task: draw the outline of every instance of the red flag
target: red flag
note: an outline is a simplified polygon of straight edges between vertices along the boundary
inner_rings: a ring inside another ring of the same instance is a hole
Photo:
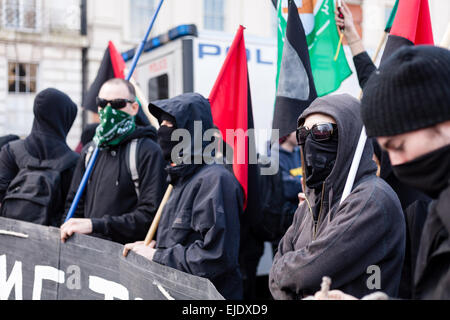
[[[402,37],[408,39],[415,45],[432,45],[434,44],[428,0],[410,0],[406,1],[404,0],[399,2],[397,13],[394,21],[392,27],[390,34]]]
[[[233,171],[237,179],[243,188],[245,196],[244,209],[247,205],[248,193],[248,161],[249,157],[248,150],[249,145],[247,131],[249,128],[249,120],[253,120],[249,116],[249,93],[248,80],[247,57],[243,33],[244,27],[240,26],[239,28],[215,83],[209,97],[214,122],[220,131],[225,142],[233,148]],[[242,129],[245,134],[244,143],[240,143],[236,137],[230,141],[227,140],[227,129],[231,129],[235,130]]]
[[[431,21],[428,3],[428,0],[400,0],[398,6],[397,12],[388,38],[380,64],[382,65],[386,59],[392,56],[394,52],[404,45],[434,45]]]
[[[111,62],[114,72],[115,79],[116,78],[120,78],[124,79],[125,77],[125,71],[126,65],[122,56],[117,50],[112,41],[109,41],[108,45]]]

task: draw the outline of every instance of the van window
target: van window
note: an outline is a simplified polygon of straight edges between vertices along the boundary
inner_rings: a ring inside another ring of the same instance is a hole
[[[164,99],[169,99],[168,76],[167,74],[162,74],[162,75],[149,79],[148,84],[149,101],[159,100]]]

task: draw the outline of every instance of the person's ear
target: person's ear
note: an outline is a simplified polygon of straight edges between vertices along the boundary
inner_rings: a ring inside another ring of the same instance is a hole
[[[132,102],[131,108],[132,112],[132,116],[136,116],[139,110],[139,105],[137,101],[136,100],[133,104]]]

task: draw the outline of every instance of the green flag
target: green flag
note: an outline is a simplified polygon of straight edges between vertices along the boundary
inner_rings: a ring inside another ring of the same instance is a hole
[[[306,34],[313,76],[318,96],[322,96],[330,93],[338,89],[342,81],[346,79],[352,73],[346,59],[344,51],[340,50],[337,60],[334,60],[339,41],[339,36],[334,17],[334,0],[305,0],[301,1],[297,0],[296,3]],[[288,0],[280,0],[277,7],[278,15],[278,69],[276,83],[278,89],[278,84],[281,61],[286,31]]]

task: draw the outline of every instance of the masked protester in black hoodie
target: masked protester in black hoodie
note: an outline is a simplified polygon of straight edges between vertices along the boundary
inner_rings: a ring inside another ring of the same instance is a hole
[[[239,217],[243,209],[243,192],[236,178],[223,165],[211,164],[213,155],[207,155],[205,148],[211,142],[201,141],[205,131],[214,127],[209,102],[199,94],[189,93],[171,99],[153,102],[149,107],[149,111],[158,119],[161,125],[158,136],[164,155],[172,164],[166,168],[173,191],[163,211],[157,234],[156,242],[147,247],[141,242],[126,245],[124,253],[132,250],[155,262],[195,275],[209,279],[226,299],[242,299],[242,281],[238,263],[240,231]],[[185,129],[182,144],[189,144],[187,150],[180,150],[176,136],[180,130],[175,129]]]
[[[61,238],[63,242],[75,232],[89,234],[124,244],[128,242],[144,239],[161,200],[165,187],[164,161],[160,147],[156,142],[156,130],[152,127],[140,127],[135,124],[134,117],[138,111],[138,104],[135,100],[134,88],[129,82],[122,79],[113,79],[106,82],[101,88],[97,102],[99,106],[100,123],[96,130],[93,142],[83,148],[73,179],[66,203],[66,216],[71,205],[86,168],[87,158],[93,149],[95,144],[99,146],[100,150],[89,180],[72,219],[61,225]],[[131,142],[137,139],[135,164],[139,178],[139,185],[136,189],[131,176],[132,161],[130,160]]]
[[[376,176],[376,166],[372,159],[373,150],[371,143],[366,143],[352,190],[345,200],[339,205],[362,127],[359,101],[348,95],[334,95],[316,99],[303,113],[299,119],[298,139],[304,154],[303,162],[306,200],[300,205],[295,214],[293,222],[280,242],[269,276],[270,291],[275,299],[298,299],[313,294],[320,289],[322,277],[327,276],[332,279],[331,288],[341,288],[359,297],[381,288],[395,296],[398,290],[404,253],[405,239],[405,225],[399,200],[391,188],[381,179]]]
[[[64,201],[67,194],[78,157],[76,153],[72,151],[66,143],[66,137],[77,115],[77,108],[74,102],[64,93],[56,89],[49,88],[39,93],[35,98],[33,111],[34,119],[31,132],[25,139],[11,142],[2,148],[0,155],[0,202],[2,202],[2,216],[47,225],[59,226],[59,222],[64,212]]]

